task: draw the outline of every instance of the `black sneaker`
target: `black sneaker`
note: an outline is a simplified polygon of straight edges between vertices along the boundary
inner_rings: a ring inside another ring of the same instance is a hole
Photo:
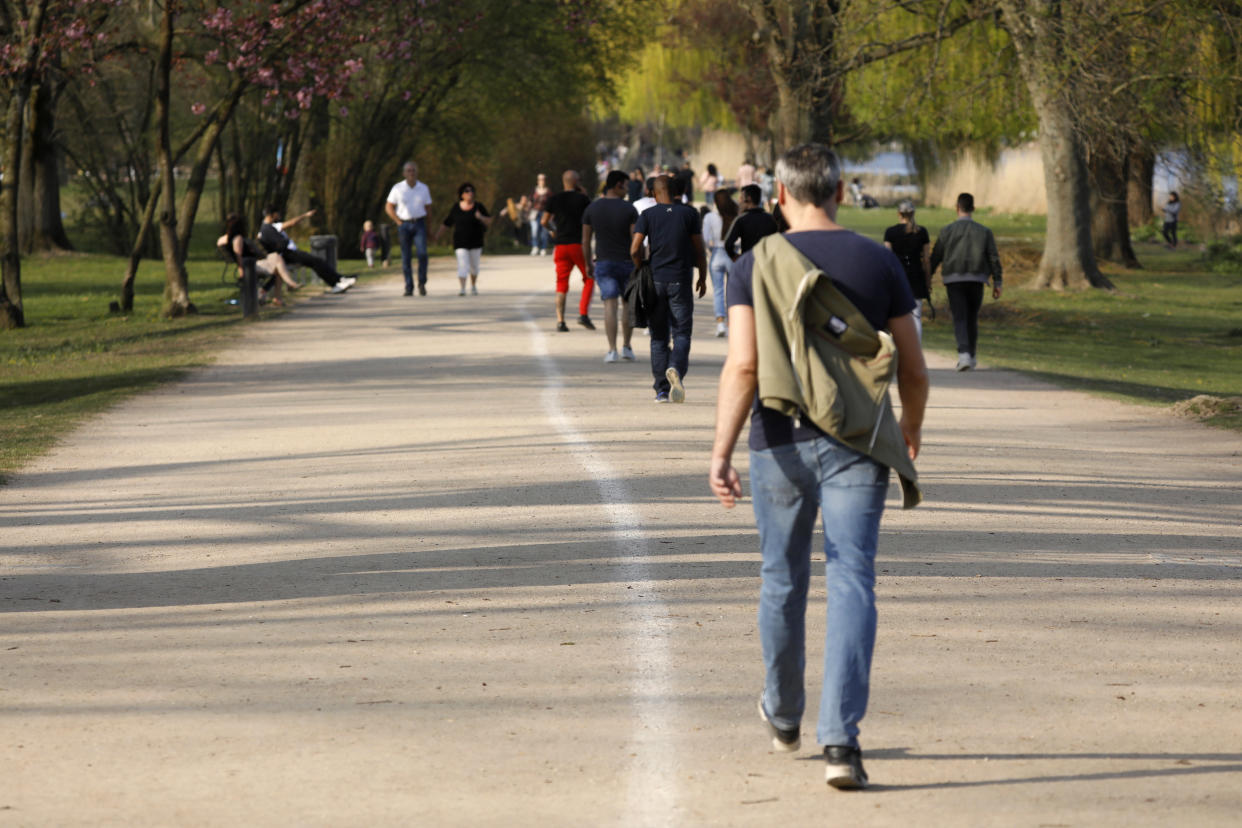
[[[848,746],[825,746],[824,753],[827,765],[826,770],[826,781],[829,786],[842,790],[853,790],[866,788],[870,782],[863,767],[860,748]]]
[[[409,289],[404,291],[403,295],[407,297],[412,296],[413,294],[413,289]]]
[[[769,718],[763,705],[762,695],[758,703],[758,709],[760,717],[767,725],[772,738],[772,748],[779,752],[794,752],[800,749],[800,730],[796,728],[789,730],[782,730],[775,726]]]
[[[564,321],[559,321],[556,328],[557,332],[569,332],[569,329],[567,325]]]
[[[428,294],[425,285],[420,284],[418,287],[418,292],[420,296],[424,296]]]
[[[595,326],[587,314],[581,314],[577,323],[590,330],[595,330]]]

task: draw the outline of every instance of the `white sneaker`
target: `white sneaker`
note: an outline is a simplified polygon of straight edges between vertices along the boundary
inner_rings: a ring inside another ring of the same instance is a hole
[[[463,287],[459,289],[459,296],[466,296],[466,289]]]
[[[666,370],[666,377],[670,384],[669,398],[672,403],[683,403],[685,399],[685,390],[680,376],[675,368],[671,367]]]
[[[615,363],[619,361],[619,356],[617,350],[611,350],[606,353],[604,359],[604,363]]]
[[[977,361],[973,354],[970,358],[970,367],[972,370],[977,368]]]
[[[715,335],[718,339],[727,336],[727,328],[726,323],[722,322],[717,322],[716,327]]]
[[[544,256],[548,255],[547,254],[547,249],[545,248],[541,249],[539,255]]]
[[[478,294],[477,286],[472,285],[471,288],[471,294],[477,296]]]
[[[330,292],[336,294],[343,293],[353,286],[356,283],[357,279],[353,277],[343,277],[331,288]]]
[[[959,354],[956,369],[959,372],[963,372],[969,370],[974,367],[972,357],[967,353],[963,352]]]
[[[623,346],[621,353],[621,358],[627,361],[634,361],[636,357],[634,352],[630,346]]]
[[[531,256],[535,256],[538,255],[539,249],[536,247],[532,247],[530,253]]]

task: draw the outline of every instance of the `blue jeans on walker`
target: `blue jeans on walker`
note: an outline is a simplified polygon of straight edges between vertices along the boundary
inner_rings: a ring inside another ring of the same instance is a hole
[[[399,238],[402,255],[402,261],[405,289],[406,293],[411,293],[414,287],[412,269],[412,245],[416,251],[418,259],[418,283],[420,287],[426,286],[428,267],[427,238],[426,222],[425,217],[410,221],[402,222],[399,227]]]
[[[811,544],[817,516],[822,509],[827,593],[827,622],[817,739],[821,745],[858,745],[859,723],[865,714],[869,695],[869,677],[876,631],[874,562],[888,479],[888,468],[830,438],[820,437],[750,452],[750,478],[762,557],[758,624],[766,672],[763,705],[773,723],[782,730],[799,726],[805,707],[805,617],[811,566]]]
[[[714,315],[718,318],[727,318],[726,299],[725,293],[726,287],[726,279],[731,261],[723,247],[716,247],[712,249],[709,267],[711,277],[714,308]]]
[[[531,248],[534,249],[547,250],[550,246],[550,234],[548,228],[542,225],[541,220],[544,212],[534,212],[530,220]]]
[[[683,380],[688,370],[688,356],[690,349],[693,321],[693,291],[690,280],[673,282],[655,281],[656,306],[647,311],[650,334],[651,363],[654,380],[653,387],[657,393],[668,393],[671,387],[666,375],[667,369],[672,365]],[[668,345],[670,332],[673,340],[673,348],[671,354]]]

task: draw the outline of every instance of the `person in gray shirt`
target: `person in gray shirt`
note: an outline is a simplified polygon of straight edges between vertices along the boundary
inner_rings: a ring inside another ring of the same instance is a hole
[[[984,288],[988,281],[993,282],[992,295],[995,300],[1002,296],[1002,268],[995,240],[991,230],[973,220],[974,199],[971,193],[960,193],[956,203],[958,219],[942,229],[931,254],[929,278],[941,266],[953,321],[958,354],[957,371],[971,370],[977,366],[978,313],[982,305]]]

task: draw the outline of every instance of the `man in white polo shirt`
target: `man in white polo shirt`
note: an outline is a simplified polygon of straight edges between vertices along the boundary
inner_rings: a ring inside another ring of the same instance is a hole
[[[411,245],[416,249],[418,260],[418,290],[420,295],[426,295],[428,264],[426,214],[432,200],[428,187],[418,179],[418,165],[412,161],[407,161],[403,167],[403,180],[393,186],[387,198],[386,211],[391,220],[398,224],[404,280],[404,296],[412,296],[414,289],[411,256]]]

